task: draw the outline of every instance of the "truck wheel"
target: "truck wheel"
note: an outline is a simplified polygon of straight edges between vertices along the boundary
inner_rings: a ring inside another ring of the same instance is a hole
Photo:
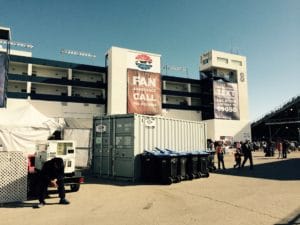
[[[80,184],[71,184],[70,187],[72,192],[77,192],[80,188]]]

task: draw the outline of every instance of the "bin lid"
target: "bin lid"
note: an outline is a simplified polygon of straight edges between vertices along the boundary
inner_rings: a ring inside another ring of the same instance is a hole
[[[155,151],[151,151],[145,150],[143,154],[146,155],[158,156],[165,157],[169,156],[169,154],[164,152],[157,151],[153,150]]]
[[[197,151],[199,155],[204,155],[202,156],[207,155],[211,154],[209,153],[211,152],[207,152],[204,150],[205,151],[201,150],[199,151]]]
[[[186,152],[180,152],[168,149],[166,149],[164,150],[170,154],[173,154],[178,156],[178,155],[182,156],[180,155],[187,155],[190,153]]]
[[[194,155],[199,155],[200,153],[200,151],[191,151],[193,152],[189,152],[189,154]]]
[[[192,154],[189,152],[179,152],[179,155],[184,156]]]

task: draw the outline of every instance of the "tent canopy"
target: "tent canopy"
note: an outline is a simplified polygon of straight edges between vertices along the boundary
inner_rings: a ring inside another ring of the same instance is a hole
[[[31,105],[27,104],[16,108],[10,109],[0,109],[0,142],[3,146],[3,151],[21,151],[27,154],[31,154],[35,152],[37,142],[46,141],[54,132],[54,131],[61,128],[59,124],[55,120],[44,115]]]

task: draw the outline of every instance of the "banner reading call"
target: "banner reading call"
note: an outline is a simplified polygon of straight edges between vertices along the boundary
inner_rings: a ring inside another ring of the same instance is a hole
[[[151,115],[161,114],[161,80],[160,73],[147,72],[133,69],[127,69],[127,82],[128,86],[127,99],[127,113],[133,113]]]

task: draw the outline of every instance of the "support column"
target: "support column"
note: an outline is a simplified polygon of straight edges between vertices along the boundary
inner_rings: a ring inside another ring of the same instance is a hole
[[[192,102],[191,97],[187,97],[187,100],[188,106],[192,106]],[[187,85],[187,89],[190,94],[191,92],[191,85],[189,82]]]
[[[68,71],[68,80],[72,80],[72,69],[69,68]],[[68,85],[67,87],[68,91],[68,96],[72,96],[72,86]]]
[[[28,76],[32,76],[32,64],[28,64],[27,72]],[[27,82],[27,91],[26,89],[27,94],[29,94],[31,93],[32,82]],[[30,94],[28,97],[28,99],[30,99]]]

